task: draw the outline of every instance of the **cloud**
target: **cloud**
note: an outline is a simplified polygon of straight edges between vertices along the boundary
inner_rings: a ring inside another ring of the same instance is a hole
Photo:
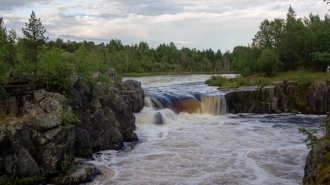
[[[4,15],[5,25],[8,28],[13,28],[19,31],[25,26],[24,23],[27,22],[32,9],[35,10],[37,17],[40,17],[49,34],[50,39],[60,38],[80,41],[89,39],[98,42],[106,42],[116,38],[121,40],[125,44],[131,45],[145,40],[151,47],[156,47],[160,44],[173,42],[180,46],[201,49],[211,48],[215,50],[220,49],[223,51],[230,49],[238,45],[247,45],[252,39],[254,35],[258,30],[260,24],[264,19],[285,18],[290,4],[296,11],[298,17],[308,16],[309,12],[324,14],[328,12],[329,7],[321,0],[238,0],[234,1],[230,0],[184,0],[180,1],[174,0],[95,0],[91,1],[85,0],[33,0],[28,3],[24,0],[8,0],[0,9],[6,9],[6,14]]]

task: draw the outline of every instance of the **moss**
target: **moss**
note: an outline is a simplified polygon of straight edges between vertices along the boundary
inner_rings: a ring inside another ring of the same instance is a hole
[[[269,99],[269,90],[268,89],[264,89],[263,91],[263,95],[262,99],[265,101]]]
[[[324,179],[327,174],[330,173],[330,152],[328,152],[324,155],[323,162],[318,168],[318,170],[317,183],[315,184],[320,184]]]
[[[318,140],[319,144],[321,142],[327,141],[325,140],[330,140],[330,135],[325,135]],[[330,152],[330,151],[329,150],[329,152]]]

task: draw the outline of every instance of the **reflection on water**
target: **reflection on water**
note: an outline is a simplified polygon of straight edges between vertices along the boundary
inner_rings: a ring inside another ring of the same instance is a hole
[[[194,184],[198,185],[211,184],[246,184],[250,185],[261,184],[273,185],[286,184],[301,184],[305,160],[308,150],[302,141],[306,138],[297,132],[299,127],[316,128],[321,116],[286,114],[264,114],[260,115],[252,114],[228,114],[216,115],[196,113],[189,114],[187,110],[177,115],[169,109],[154,108],[150,101],[141,113],[136,114],[137,134],[141,140],[135,145],[127,145],[123,151],[105,151],[94,154],[96,160],[91,162],[95,164],[102,173],[92,184],[180,184]],[[158,112],[163,115],[161,124],[153,124],[154,112]],[[186,88],[186,84],[182,84],[182,93]],[[193,89],[197,92],[199,87],[195,85]],[[149,87],[154,88],[150,82]],[[205,88],[200,90],[205,93]],[[171,75],[171,80],[175,79]],[[180,92],[177,88],[175,91]],[[144,88],[148,91],[148,87]],[[150,93],[149,95],[157,95]]]

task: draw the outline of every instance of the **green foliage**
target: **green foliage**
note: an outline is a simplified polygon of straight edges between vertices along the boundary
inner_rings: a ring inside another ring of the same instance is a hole
[[[315,135],[316,131],[314,130],[303,128],[299,128],[298,131],[304,135],[308,137],[304,140],[304,142],[309,149],[313,147],[314,145],[318,143],[318,139]]]
[[[70,157],[68,155],[64,155],[64,159],[62,160],[61,167],[61,175],[63,175],[69,171],[73,171],[75,168],[74,160]]]
[[[35,176],[20,178],[16,177],[13,183],[12,184],[11,178],[6,175],[2,176],[1,175],[1,179],[0,184],[3,185],[20,185],[22,184],[27,185],[31,185],[40,184],[45,182],[46,178],[41,176]]]
[[[46,30],[42,24],[41,20],[37,18],[33,10],[32,12],[29,19],[29,23],[25,23],[26,27],[27,28],[22,28],[22,30],[24,37],[24,41],[25,47],[28,51],[26,54],[24,59],[29,62],[34,64],[34,75],[37,75],[37,70],[38,56],[40,52],[44,49],[43,46],[49,38],[44,36]]]
[[[307,88],[312,84],[313,80],[313,79],[306,77],[306,73],[307,73],[306,69],[302,68],[298,69],[297,72],[298,81],[297,83],[298,87],[303,89]]]
[[[317,136],[314,135],[318,132],[316,130],[312,130],[308,128],[307,129],[305,128],[299,128],[298,131],[304,135],[308,137],[304,140],[304,142],[309,149],[311,148],[320,141]],[[321,128],[325,128],[326,126],[326,118],[322,118],[324,119],[321,119],[319,127]]]
[[[260,84],[262,86],[266,86],[270,84],[271,84],[272,81],[268,78],[259,78],[258,81],[259,81],[258,84]]]
[[[78,122],[79,120],[78,116],[69,108],[67,107],[68,108],[63,108],[59,111],[61,111],[61,119],[65,125],[67,125],[71,126],[71,124],[74,124]]]
[[[226,81],[226,78],[221,76],[217,76],[213,75],[211,78],[206,81],[206,85],[207,84],[211,86],[218,86],[220,87],[224,85]]]
[[[40,60],[39,67],[39,76],[38,84],[36,85],[43,87],[47,89],[50,89],[50,87],[56,88],[58,92],[60,90],[67,91],[70,89],[72,82],[69,76],[73,73],[74,69],[74,65],[70,62],[67,61],[63,55],[65,55],[62,50],[56,48],[46,51],[39,55]]]
[[[262,50],[262,53],[260,57],[257,62],[259,70],[258,70],[260,74],[262,74],[268,77],[273,76],[279,72],[281,67],[281,62],[280,62],[278,54],[271,49],[270,49],[267,48]]]
[[[248,76],[252,74],[252,70],[251,72],[250,68],[246,67],[247,68],[244,68],[243,72],[240,74],[243,76]]]
[[[8,175],[2,175],[4,176],[0,176],[1,178],[0,184],[3,185],[11,185],[11,181],[10,177],[6,176]]]

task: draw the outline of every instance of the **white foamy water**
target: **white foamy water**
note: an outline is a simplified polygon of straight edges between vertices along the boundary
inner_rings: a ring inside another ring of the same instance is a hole
[[[298,133],[298,128],[317,128],[321,116],[294,114],[264,114],[260,115],[252,114],[231,114],[215,115],[196,113],[190,114],[186,112],[176,114],[169,109],[154,108],[149,106],[144,108],[140,113],[136,114],[137,120],[136,124],[137,128],[136,132],[140,140],[137,144],[132,145],[128,144],[122,151],[104,151],[94,154],[95,161],[89,161],[96,165],[101,172],[91,184],[135,184],[139,185],[170,184],[204,185],[209,184],[231,184],[254,185],[262,184],[273,185],[301,184],[305,159],[309,151],[303,142],[306,137]],[[190,77],[185,76],[189,81],[182,80],[184,78],[169,76],[172,81],[166,80],[166,76],[162,76],[163,82],[168,81],[168,83],[151,83],[156,79],[151,77],[149,83],[146,76],[142,78],[150,85],[144,87],[151,97],[156,89],[164,89],[169,93],[185,94],[184,89],[193,89],[197,92],[200,87],[202,92],[211,92],[199,83],[192,83],[191,78],[198,80],[207,80],[195,77],[202,77],[194,74]],[[152,124],[156,113],[162,115],[162,125]],[[172,84],[176,84],[174,90],[170,88]],[[195,84],[197,86],[186,88],[190,86]],[[160,94],[165,92],[160,90]]]

